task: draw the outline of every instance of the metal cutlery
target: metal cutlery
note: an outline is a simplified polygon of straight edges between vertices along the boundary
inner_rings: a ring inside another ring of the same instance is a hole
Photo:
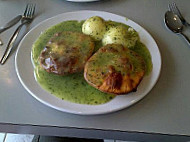
[[[17,16],[13,19],[7,23],[2,27],[0,27],[0,33],[1,33],[8,29],[19,22],[21,20],[22,16],[23,15],[19,15]]]
[[[0,40],[0,46],[4,44],[3,43],[1,39]]]
[[[171,11],[167,11],[165,14],[165,23],[168,28],[173,32],[182,36],[188,43],[190,46],[190,40],[183,32],[183,26],[182,22],[178,16],[178,15],[175,14]]]
[[[7,23],[2,27],[0,27],[0,33],[1,33],[12,27],[12,26],[16,24],[21,20],[22,16],[23,15],[19,15],[17,16]],[[1,39],[0,40],[0,45],[3,45],[3,43]]]
[[[182,15],[176,4],[177,3],[172,2],[174,3],[168,5],[168,6],[170,10],[171,11],[177,15],[178,15],[178,16],[182,22],[184,24],[182,25],[189,26],[190,26],[190,25],[185,19]]]
[[[20,31],[23,25],[28,24],[33,21],[35,10],[35,4],[28,4],[27,3],[26,8],[22,17],[21,22],[21,23],[17,28],[12,36],[9,41],[6,49],[4,53],[2,59],[1,57],[0,64],[2,64],[3,65],[7,59],[10,54],[11,51],[17,38]]]

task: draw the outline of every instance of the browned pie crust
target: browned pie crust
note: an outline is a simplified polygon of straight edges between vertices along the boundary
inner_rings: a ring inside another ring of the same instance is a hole
[[[94,43],[91,38],[87,35],[77,32],[73,32],[67,31],[69,32],[62,32],[54,34],[44,48],[44,49],[41,53],[39,59],[41,67],[45,69],[47,72],[54,73],[60,75],[65,75],[74,73],[82,71],[86,62],[92,54],[94,50]]]
[[[126,94],[130,92],[138,90],[137,89],[137,87],[141,81],[145,73],[145,64],[143,58],[133,51],[124,47],[121,45],[114,44],[110,44],[100,48],[87,62],[85,66],[84,72],[84,76],[87,82],[92,86],[98,89],[103,92],[114,94]]]

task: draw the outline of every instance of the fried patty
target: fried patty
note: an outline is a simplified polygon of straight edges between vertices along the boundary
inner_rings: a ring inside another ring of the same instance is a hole
[[[115,44],[108,44],[108,45],[101,47],[87,62],[85,66],[84,73],[85,80],[92,86],[100,90],[100,91],[112,94],[126,94],[133,91],[136,91],[137,87],[141,81],[145,73],[145,64],[143,58],[140,56],[135,52],[129,49],[125,48],[121,45]]]
[[[47,72],[54,73],[60,75],[65,75],[74,73],[82,71],[86,62],[92,54],[94,49],[94,43],[91,38],[90,36],[77,32],[73,32],[67,31],[69,32],[62,32],[54,34],[44,48],[41,53],[39,59],[41,67],[45,69]]]

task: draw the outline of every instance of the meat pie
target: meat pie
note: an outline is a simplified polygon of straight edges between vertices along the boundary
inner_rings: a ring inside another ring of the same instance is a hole
[[[133,91],[136,91],[137,87],[141,81],[145,73],[145,64],[143,58],[140,56],[135,52],[118,44],[108,44],[108,45],[101,47],[87,62],[85,66],[84,73],[85,80],[92,86],[98,89],[103,92],[114,94],[126,94]]]
[[[86,62],[92,54],[94,50],[94,43],[90,37],[90,36],[77,32],[73,32],[67,31],[69,32],[62,32],[54,34],[44,48],[41,53],[39,59],[41,67],[45,69],[47,72],[54,73],[60,75],[65,75],[80,72],[84,69],[84,66]]]

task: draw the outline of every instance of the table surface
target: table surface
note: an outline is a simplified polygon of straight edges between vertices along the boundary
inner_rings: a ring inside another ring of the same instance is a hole
[[[164,14],[168,9],[168,4],[174,1],[177,3],[186,19],[190,21],[190,8],[189,10],[190,0],[184,0],[156,0],[103,0],[95,2],[85,3],[76,3],[63,0],[33,0],[37,5],[37,16],[28,28],[23,28],[22,32],[10,57],[6,63],[0,67],[0,132],[28,133],[35,134],[50,135],[87,137],[130,140],[159,139],[167,140],[169,138],[180,138],[179,140],[189,139],[190,133],[190,84],[189,86],[190,78],[189,72],[190,68],[190,48],[183,38],[169,31],[164,24]],[[14,59],[18,44],[25,32],[28,31],[37,24],[46,19],[61,13],[78,10],[97,10],[110,12],[127,17],[144,27],[153,37],[157,43],[161,53],[162,59],[162,68],[159,80],[155,86],[146,97],[134,105],[130,107],[117,112],[103,115],[85,116],[70,114],[58,111],[46,106],[35,99],[26,91],[19,81],[15,70]],[[15,16],[22,13],[28,0],[0,0],[0,25],[4,25],[8,21]],[[0,56],[2,56],[8,41],[16,26],[1,34],[0,38],[5,42],[4,46],[0,47]],[[186,27],[185,31],[188,35],[189,31]]]

